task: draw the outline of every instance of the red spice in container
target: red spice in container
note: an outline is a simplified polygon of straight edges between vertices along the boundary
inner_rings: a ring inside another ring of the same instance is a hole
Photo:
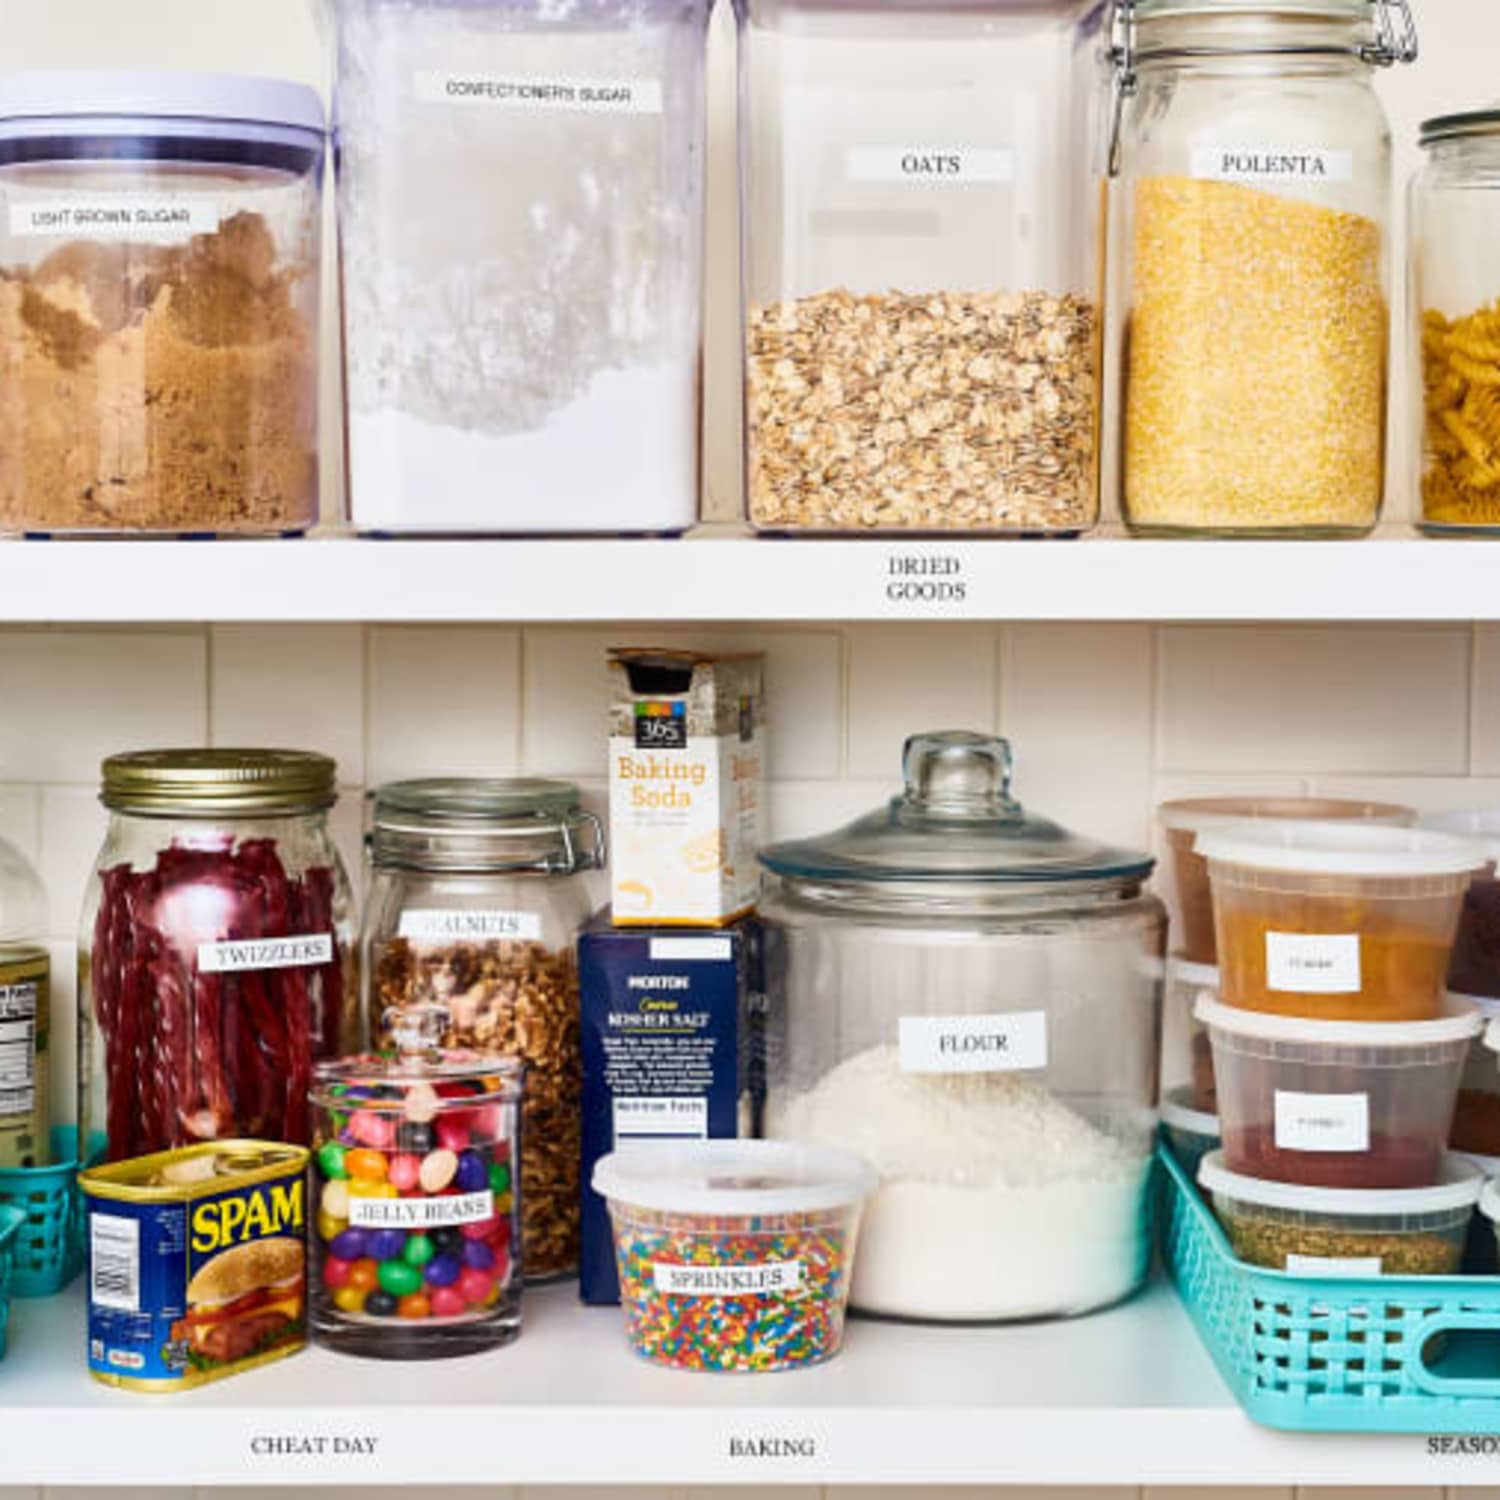
[[[1278,1147],[1273,1122],[1223,1132],[1224,1158],[1230,1170],[1255,1178],[1304,1185],[1337,1188],[1405,1188],[1429,1186],[1436,1181],[1445,1149],[1426,1138],[1403,1138],[1372,1132],[1366,1151],[1356,1152],[1294,1150]]]

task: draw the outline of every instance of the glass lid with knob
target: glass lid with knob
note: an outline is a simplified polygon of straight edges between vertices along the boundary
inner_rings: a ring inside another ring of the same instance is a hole
[[[904,790],[884,806],[829,834],[771,845],[759,855],[765,869],[789,882],[853,887],[914,885],[928,890],[933,884],[980,885],[1003,889],[1043,886],[1053,890],[1139,887],[1156,863],[1148,854],[1113,847],[1077,834],[1026,810],[1011,794],[1013,755],[1007,740],[959,730],[918,734],[907,740],[903,756]]]

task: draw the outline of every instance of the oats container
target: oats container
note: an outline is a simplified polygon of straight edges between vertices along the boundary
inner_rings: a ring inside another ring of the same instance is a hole
[[[914,6],[870,0],[736,0],[741,39],[748,518],[759,530],[784,533],[955,532],[1018,535],[1077,535],[1097,519],[1101,242],[1106,7],[1097,0],[939,0]]]

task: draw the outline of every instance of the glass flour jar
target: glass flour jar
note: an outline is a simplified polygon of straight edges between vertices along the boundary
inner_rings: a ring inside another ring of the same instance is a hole
[[[1389,328],[1386,267],[1391,145],[1386,116],[1372,83],[1375,68],[1416,57],[1416,40],[1405,0],[1128,0],[1123,6],[1118,142],[1123,171],[1125,302],[1122,510],[1135,532],[1217,535],[1359,535],[1375,526],[1383,499]]]
[[[1026,812],[1009,794],[1010,751],[1004,740],[952,732],[916,736],[905,747],[905,792],[842,830],[765,849],[768,888],[763,902],[770,1022],[766,1135],[853,1151],[874,1164],[883,1182],[867,1208],[851,1303],[862,1312],[941,1321],[1001,1320],[1082,1313],[1121,1300],[1140,1284],[1149,1262],[1148,1197],[1157,1092],[1165,911],[1144,886],[1154,864],[1148,856],[1106,847]]]
[[[351,502],[356,528],[377,533],[673,532],[698,519],[706,0],[587,0],[557,7],[530,0],[333,0],[338,39],[337,116]]]
[[[740,29],[747,506],[752,525],[772,532],[960,532],[1072,535],[1097,521],[1106,37],[1104,0],[737,0]]]

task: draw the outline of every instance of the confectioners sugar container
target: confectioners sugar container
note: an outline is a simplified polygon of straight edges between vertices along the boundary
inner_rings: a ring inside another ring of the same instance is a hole
[[[766,1135],[851,1150],[871,1161],[883,1179],[867,1210],[851,1305],[860,1311],[939,1321],[999,1320],[1080,1313],[1118,1301],[1139,1286],[1149,1261],[1148,1190],[1155,1130],[1165,913],[1145,886],[1154,864],[1148,856],[1105,846],[1027,812],[1010,796],[1010,746],[982,735],[949,732],[916,736],[905,747],[905,788],[888,805],[829,835],[770,846],[761,857],[770,878],[763,905],[769,1011]]]
[[[219,75],[100,72],[31,72],[0,74],[0,352],[7,375],[0,389],[0,532],[56,534],[273,534],[303,531],[318,521],[319,318],[325,117],[316,92],[288,81]]]
[[[706,0],[582,0],[554,7],[530,0],[333,0],[338,46],[337,113],[351,504],[360,531],[417,533],[670,532],[691,526],[698,516]]]
[[[747,506],[752,525],[771,532],[956,532],[1071,535],[1092,526],[1098,514],[1099,351],[1102,322],[1101,218],[1107,41],[1104,0],[935,0],[914,5],[873,0],[737,0],[740,29]]]

